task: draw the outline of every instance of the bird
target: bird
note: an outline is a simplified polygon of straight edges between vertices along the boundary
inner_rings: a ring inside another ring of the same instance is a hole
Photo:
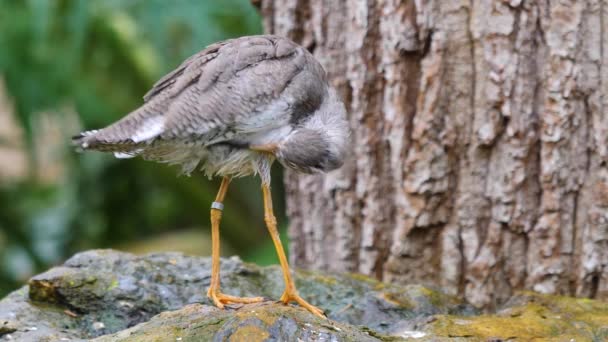
[[[130,158],[138,156],[148,160],[181,166],[181,173],[189,175],[198,169],[209,177],[221,177],[221,182],[215,201],[211,203],[212,274],[207,296],[220,309],[229,304],[245,304],[263,301],[263,297],[237,297],[223,293],[220,288],[220,225],[227,188],[234,177],[260,176],[265,223],[275,247],[282,271],[285,288],[280,301],[286,304],[294,302],[317,316],[325,317],[323,310],[307,302],[297,291],[279,235],[270,192],[271,166],[276,161],[284,167],[306,174],[324,173],[340,168],[345,161],[351,133],[347,117],[347,110],[336,89],[330,84],[326,71],[308,50],[287,38],[275,35],[257,35],[229,39],[212,44],[187,59],[174,70],[158,80],[144,96],[142,105],[119,120],[102,129],[85,131],[73,137],[72,141],[80,151],[91,150],[113,153],[116,158]]]

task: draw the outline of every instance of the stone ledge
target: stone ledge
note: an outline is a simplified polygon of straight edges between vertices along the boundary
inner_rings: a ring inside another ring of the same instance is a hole
[[[294,275],[301,295],[313,304],[326,310],[329,320],[323,320],[296,306],[287,306],[272,300],[279,298],[283,289],[282,276],[279,267],[260,267],[232,258],[222,260],[222,289],[227,293],[239,296],[261,296],[268,298],[267,302],[219,310],[212,306],[205,294],[210,280],[210,259],[174,253],[163,253],[140,256],[109,250],[95,250],[77,254],[62,265],[32,278],[28,284],[0,301],[0,340],[29,341],[81,341],[96,338],[100,341],[247,340],[291,340],[372,341],[376,340],[393,341],[407,340],[418,341],[452,340],[461,341],[523,339],[538,338],[558,341],[565,337],[577,340],[608,340],[608,304],[598,301],[525,293],[519,294],[495,315],[480,315],[474,308],[440,292],[418,285],[400,286],[382,283],[362,275],[350,274],[326,274],[315,272],[299,271]]]

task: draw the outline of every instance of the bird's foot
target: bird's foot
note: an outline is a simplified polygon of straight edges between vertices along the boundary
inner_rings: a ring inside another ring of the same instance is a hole
[[[279,300],[285,304],[287,304],[292,301],[297,303],[304,308],[315,315],[325,319],[326,317],[323,310],[309,303],[300,296],[297,292],[285,290],[285,291]]]
[[[219,290],[213,290],[209,288],[207,295],[214,303],[218,308],[223,309],[225,304],[246,304],[262,302],[265,299],[262,297],[241,297],[233,296],[221,293]]]

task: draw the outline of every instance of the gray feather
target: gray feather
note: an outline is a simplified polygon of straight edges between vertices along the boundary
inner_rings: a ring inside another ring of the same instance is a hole
[[[292,131],[302,128],[319,129],[333,132],[346,129],[344,108],[331,105],[340,99],[330,96],[329,87],[324,70],[308,51],[289,40],[278,36],[252,36],[229,40],[213,44],[184,61],[180,66],[159,80],[145,96],[143,105],[119,121],[101,130],[84,132],[73,138],[74,143],[82,148],[117,153],[119,157],[141,156],[146,159],[182,165],[185,172],[189,173],[203,160],[203,168],[212,173],[225,174],[243,174],[259,172],[259,154],[246,148],[251,145],[274,143],[289,146],[286,142]],[[336,115],[343,118],[339,120],[315,120],[314,115],[328,110],[338,108]],[[313,157],[295,153],[293,157],[300,164],[312,163],[328,165],[328,160],[318,163]],[[322,138],[330,145],[342,138],[342,133]],[[331,146],[327,148],[331,153],[344,150]],[[225,143],[232,147],[228,149],[220,146]],[[325,127],[325,123],[331,124],[335,128]],[[317,167],[309,165],[309,170]]]

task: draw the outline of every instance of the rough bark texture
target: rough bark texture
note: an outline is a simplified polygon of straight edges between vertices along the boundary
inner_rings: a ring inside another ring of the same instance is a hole
[[[567,1],[402,0],[262,0],[259,4],[267,32],[287,36],[309,48],[322,63],[347,104],[354,133],[350,160],[342,169],[324,176],[304,176],[289,172],[286,177],[293,263],[301,267],[362,272],[390,282],[436,284],[451,293],[461,295],[476,306],[491,307],[508,299],[516,289],[531,289],[541,292],[608,298],[608,114],[608,8],[608,0]]]

